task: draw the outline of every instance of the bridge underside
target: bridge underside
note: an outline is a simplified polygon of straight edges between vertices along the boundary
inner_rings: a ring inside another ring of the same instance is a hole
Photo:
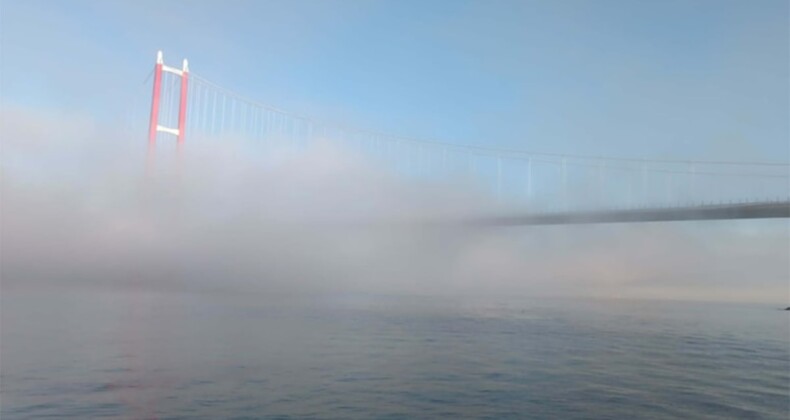
[[[747,219],[790,218],[790,200],[780,202],[771,202],[699,206],[660,208],[650,208],[581,212],[565,212],[534,214],[482,217],[467,220],[470,224],[482,226],[546,225],[581,224],[650,222],[683,221],[708,220]]]

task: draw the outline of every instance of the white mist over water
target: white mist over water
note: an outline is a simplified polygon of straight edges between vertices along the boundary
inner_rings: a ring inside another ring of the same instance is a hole
[[[232,139],[222,143],[187,143],[180,156],[162,146],[151,161],[145,162],[144,140],[114,134],[85,117],[46,115],[17,108],[3,108],[2,277],[4,291],[20,288],[138,288],[173,291],[296,293],[359,293],[453,295],[475,294],[765,301],[783,305],[788,299],[788,225],[786,221],[715,222],[551,227],[426,228],[420,221],[506,210],[496,205],[491,197],[453,185],[442,185],[406,180],[369,164],[328,141],[271,159]]]

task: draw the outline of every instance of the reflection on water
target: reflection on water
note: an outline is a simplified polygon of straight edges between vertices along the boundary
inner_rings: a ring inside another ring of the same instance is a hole
[[[790,380],[789,314],[768,306],[657,302],[337,296],[292,299],[204,294],[4,292],[2,298],[2,419],[61,415],[82,418],[105,416],[211,418],[277,416],[346,418],[353,417],[447,417],[618,418],[787,418]]]

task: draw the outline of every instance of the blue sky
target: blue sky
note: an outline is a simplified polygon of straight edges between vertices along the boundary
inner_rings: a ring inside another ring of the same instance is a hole
[[[158,48],[165,51],[166,62],[176,65],[187,56],[193,72],[229,88],[278,107],[334,121],[406,135],[468,144],[562,153],[688,159],[789,160],[788,11],[787,1],[460,1],[124,1],[29,1],[1,4],[2,102],[38,109],[80,111],[106,121],[122,113],[130,98],[147,98],[149,93],[143,83]]]

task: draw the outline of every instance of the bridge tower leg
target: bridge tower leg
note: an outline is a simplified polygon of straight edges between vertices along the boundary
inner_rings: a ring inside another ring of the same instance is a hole
[[[161,93],[161,87],[163,64],[163,56],[162,51],[158,51],[154,72],[153,93],[149,126],[149,148],[154,148],[156,141],[157,131]]]
[[[187,59],[184,59],[182,65],[181,84],[179,110],[178,125],[178,145],[179,147],[184,143],[185,135],[186,118],[187,108],[187,98],[188,80],[189,72]]]

